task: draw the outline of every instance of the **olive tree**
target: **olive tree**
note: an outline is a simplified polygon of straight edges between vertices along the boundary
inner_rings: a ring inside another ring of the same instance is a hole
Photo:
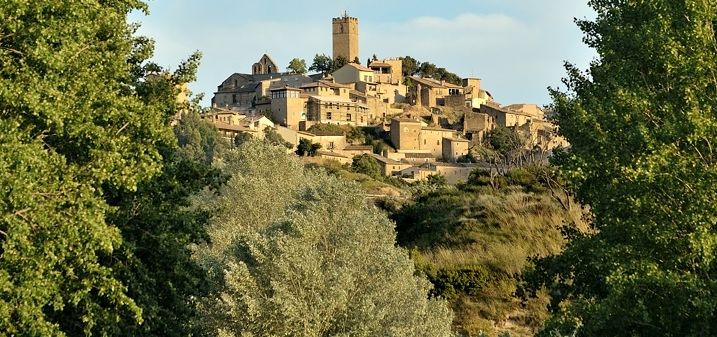
[[[214,209],[217,215],[208,228],[212,243],[198,247],[196,257],[207,269],[212,280],[212,294],[198,301],[206,328],[222,336],[450,336],[451,312],[441,300],[428,299],[429,281],[414,275],[414,267],[406,252],[396,247],[393,225],[381,211],[367,204],[354,183],[342,181],[321,171],[305,169],[296,159],[288,157],[281,148],[273,148],[257,142],[248,142],[225,157],[225,169],[234,175],[217,195],[200,197],[198,206]]]

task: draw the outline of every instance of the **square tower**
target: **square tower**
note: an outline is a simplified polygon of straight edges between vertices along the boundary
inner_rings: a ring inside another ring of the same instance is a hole
[[[348,62],[352,62],[359,57],[358,28],[358,19],[354,17],[350,17],[346,14],[343,15],[345,16],[332,19],[333,47],[333,57],[334,61],[338,56],[343,56]]]

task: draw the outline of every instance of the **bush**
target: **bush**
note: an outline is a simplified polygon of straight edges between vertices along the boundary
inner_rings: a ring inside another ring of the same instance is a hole
[[[382,174],[381,175],[380,167],[376,159],[370,155],[366,154],[362,154],[354,157],[351,167],[354,172],[361,173],[365,174],[375,179],[381,178]]]

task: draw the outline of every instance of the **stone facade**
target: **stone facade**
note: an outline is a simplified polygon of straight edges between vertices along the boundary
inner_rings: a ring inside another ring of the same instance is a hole
[[[307,121],[306,128],[313,124],[322,123],[363,126],[367,126],[369,119],[368,108],[366,105],[352,101],[350,99],[339,96],[323,96],[315,95],[308,98],[307,107]]]
[[[444,161],[449,162],[456,162],[459,158],[468,154],[469,147],[470,143],[468,140],[456,138],[449,138],[443,137],[442,148],[442,157]]]
[[[474,112],[466,112],[464,115],[464,134],[469,135],[471,139],[478,142],[482,142],[485,138],[487,132],[494,129],[496,127],[494,119],[489,115],[484,113]]]
[[[420,122],[416,120],[404,118],[395,118],[391,120],[390,137],[394,147],[398,150],[415,150],[419,149],[419,140],[422,126]]]
[[[365,67],[359,64],[352,63],[348,63],[332,73],[335,82],[338,83],[345,84],[361,82],[375,83],[374,80],[375,73],[372,69]]]
[[[333,49],[333,60],[342,55],[347,61],[351,62],[359,57],[359,24],[358,19],[354,17],[350,17],[345,14],[343,17],[333,18],[332,23]]]
[[[423,106],[427,108],[432,108],[440,106],[464,106],[465,96],[463,87],[443,81],[439,81],[431,78],[422,78],[414,76],[411,79],[416,85],[412,87],[411,96],[415,98],[415,105],[419,106]]]
[[[457,137],[457,132],[454,130],[439,128],[423,127],[419,135],[419,146],[418,150],[428,151],[430,153],[436,158],[441,158],[443,154],[443,142],[445,138],[452,139]]]
[[[301,89],[289,87],[282,88],[276,88],[271,90],[271,116],[277,123],[290,128],[298,129],[300,122],[306,120],[307,110],[307,97],[303,96]]]
[[[279,69],[275,62],[265,53],[256,64],[255,62],[252,66],[252,75],[266,74],[270,74],[279,73]]]

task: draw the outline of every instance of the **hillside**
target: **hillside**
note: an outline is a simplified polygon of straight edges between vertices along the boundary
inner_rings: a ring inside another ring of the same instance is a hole
[[[487,176],[477,172],[467,184],[456,187],[446,187],[418,194],[408,201],[387,198],[381,204],[396,222],[398,243],[409,250],[416,265],[434,284],[433,295],[443,297],[449,300],[455,312],[454,329],[466,336],[494,336],[506,332],[513,336],[531,336],[547,316],[547,297],[541,294],[538,298],[522,301],[517,295],[521,273],[531,265],[530,258],[541,257],[559,252],[565,243],[560,229],[564,226],[577,226],[582,229],[580,206],[568,203],[565,208],[543,184],[547,168],[533,169],[517,169],[494,179],[492,188]]]

